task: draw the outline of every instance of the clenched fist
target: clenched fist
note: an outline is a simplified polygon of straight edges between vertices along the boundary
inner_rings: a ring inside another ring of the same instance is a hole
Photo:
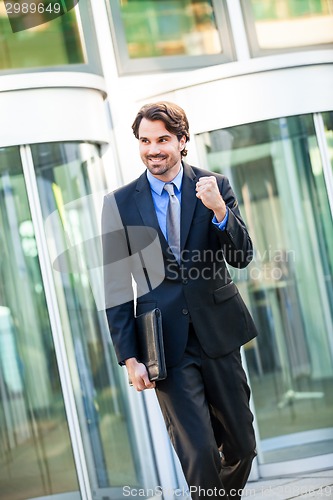
[[[200,177],[196,185],[196,195],[202,202],[206,207],[214,211],[215,216],[218,222],[221,222],[224,218],[226,214],[226,206],[224,201],[219,191],[216,179],[214,176],[208,176],[206,177]]]

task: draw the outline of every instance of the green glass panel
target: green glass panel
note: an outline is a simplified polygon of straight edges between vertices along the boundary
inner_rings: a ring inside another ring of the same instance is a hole
[[[29,29],[13,33],[7,15],[3,0],[0,0],[0,70],[60,66],[72,64],[79,64],[86,63],[84,51],[79,28],[79,21],[77,17],[76,8],[59,17],[51,21]]]
[[[330,0],[251,0],[252,9],[256,20],[269,19],[284,19],[292,17],[308,16],[314,14],[326,14],[330,12],[331,2]]]
[[[221,53],[222,49],[216,24],[212,2],[208,1],[182,0],[130,0],[120,3],[121,15],[124,27],[129,57],[134,58],[181,55],[193,55],[216,54]]]
[[[333,171],[333,112],[326,112],[328,113],[323,113],[323,118],[325,130],[326,140],[327,142],[328,152],[332,168],[332,173]]]
[[[333,254],[332,239],[333,225],[320,155],[312,115],[277,119],[229,128],[199,135],[211,170],[224,173],[229,177],[238,197],[241,211],[247,223],[255,248],[255,260],[243,271],[230,270],[252,312],[260,335],[245,347],[246,356],[260,436],[263,461],[267,463],[308,457],[332,452],[333,447],[331,430],[326,433],[325,429],[332,427],[333,419],[333,340],[332,336],[333,312]],[[275,449],[274,437],[285,436],[285,448]],[[321,439],[313,439],[313,431],[321,432]],[[301,432],[305,433],[296,445],[296,437]]]
[[[117,497],[110,490],[125,485],[142,486],[142,464],[138,453],[141,446],[136,441],[133,431],[132,417],[126,395],[128,383],[114,356],[104,310],[97,306],[94,290],[103,288],[102,282],[98,281],[102,271],[101,264],[100,213],[98,209],[101,204],[106,188],[104,171],[97,146],[89,144],[72,143],[32,145],[32,151],[50,255],[53,264],[58,255],[63,255],[61,273],[54,268],[54,277],[62,324],[75,392],[75,396],[91,479],[96,499]],[[154,471],[149,471],[149,476],[154,477]]]
[[[333,0],[250,0],[257,42],[260,49],[269,50],[275,50],[287,48],[326,44],[331,44],[333,41]]]
[[[39,264],[36,242],[29,207],[18,148],[0,149],[0,367],[0,500],[21,500],[61,493],[77,491],[78,487],[54,347]]]

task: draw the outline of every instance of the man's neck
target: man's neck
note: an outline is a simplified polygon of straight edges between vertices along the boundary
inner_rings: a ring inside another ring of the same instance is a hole
[[[174,166],[174,167],[163,174],[159,175],[150,174],[152,175],[152,176],[161,181],[166,183],[171,182],[176,178],[180,171],[182,166],[181,162],[178,162],[180,163]]]

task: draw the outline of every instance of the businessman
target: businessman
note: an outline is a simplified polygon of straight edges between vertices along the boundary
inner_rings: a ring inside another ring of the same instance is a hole
[[[241,362],[240,347],[256,336],[257,332],[250,314],[229,274],[226,263],[239,269],[247,266],[252,257],[252,243],[240,213],[237,201],[227,178],[187,164],[184,160],[187,153],[186,147],[190,138],[188,121],[184,109],[168,101],[144,105],[139,111],[132,126],[133,132],[139,143],[139,151],[146,170],[139,178],[105,197],[102,220],[104,260],[106,267],[114,250],[109,236],[116,207],[120,234],[116,252],[131,252],[128,230],[135,228],[150,231],[157,235],[162,253],[162,277],[157,287],[150,286],[146,293],[142,293],[142,283],[138,284],[139,291],[135,300],[129,289],[132,275],[137,282],[142,282],[142,276],[136,280],[137,264],[120,264],[114,273],[105,273],[106,312],[113,342],[119,363],[125,365],[134,388],[138,391],[154,388],[163,414],[169,435],[181,463],[193,499],[211,496],[229,498],[239,499],[248,478],[255,453],[255,441],[249,402],[250,392]],[[164,343],[168,375],[166,379],[155,383],[150,381],[145,365],[140,362],[134,316],[159,307],[162,313]],[[113,299],[122,289],[126,290],[121,301]],[[149,273],[144,269],[148,281]]]

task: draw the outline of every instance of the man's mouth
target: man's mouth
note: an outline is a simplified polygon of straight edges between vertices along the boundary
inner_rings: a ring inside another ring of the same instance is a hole
[[[153,157],[148,157],[148,160],[154,163],[154,162],[158,163],[166,158],[165,156],[157,156]]]

